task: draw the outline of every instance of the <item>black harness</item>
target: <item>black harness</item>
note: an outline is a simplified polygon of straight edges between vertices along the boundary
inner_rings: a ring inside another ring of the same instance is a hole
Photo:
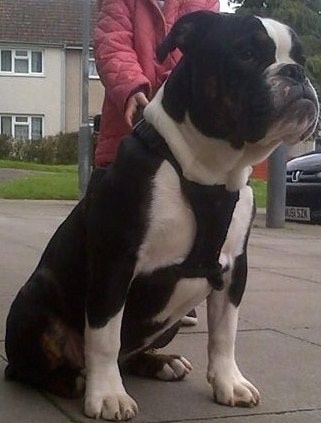
[[[180,278],[207,278],[213,288],[219,290],[223,289],[222,270],[221,266],[218,261],[220,252],[226,237],[236,203],[239,198],[239,192],[233,192],[227,191],[224,185],[203,185],[187,180],[184,176],[181,168],[168,146],[163,137],[157,132],[153,126],[144,120],[141,120],[136,126],[133,133],[135,137],[141,140],[144,146],[154,152],[172,165],[180,178],[180,183],[182,192],[188,201],[194,214],[196,221],[196,234],[193,246],[185,260],[179,265],[170,266],[170,271],[172,276]]]

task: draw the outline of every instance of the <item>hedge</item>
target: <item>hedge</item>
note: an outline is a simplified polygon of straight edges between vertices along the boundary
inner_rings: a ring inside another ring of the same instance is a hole
[[[3,135],[0,136],[0,159],[8,159],[22,161],[35,162],[45,164],[75,164],[78,160],[78,133],[61,133],[57,135],[45,137],[37,140],[33,140],[13,139],[7,136]]]

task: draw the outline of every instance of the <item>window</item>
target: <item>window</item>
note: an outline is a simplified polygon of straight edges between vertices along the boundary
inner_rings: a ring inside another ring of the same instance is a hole
[[[29,69],[29,62],[28,55],[28,51],[24,50],[16,50],[14,56],[14,69],[16,73],[28,73]]]
[[[90,50],[89,53],[89,78],[95,79],[99,79],[99,76],[96,67],[94,55],[92,50]]]
[[[12,118],[9,116],[2,116],[1,119],[1,135],[6,135],[10,137],[12,136]]]
[[[5,73],[29,75],[39,75],[43,74],[43,51],[35,51],[19,49],[15,49],[11,50],[7,49],[1,49],[0,60],[0,73]]]
[[[1,71],[4,72],[11,72],[12,68],[12,52],[9,50],[2,50],[1,53]]]
[[[1,115],[1,125],[0,127],[1,131],[1,135],[7,135],[14,138],[19,139],[40,139],[43,135],[43,117],[39,116],[11,116]]]

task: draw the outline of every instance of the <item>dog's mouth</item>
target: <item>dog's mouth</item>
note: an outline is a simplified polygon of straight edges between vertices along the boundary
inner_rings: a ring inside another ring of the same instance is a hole
[[[298,123],[298,129],[299,141],[302,141],[309,137],[313,132],[315,128],[318,118],[318,106],[316,102],[312,99],[306,97],[302,97],[295,100],[289,104],[285,111],[285,115],[289,117],[293,116]]]
[[[316,110],[318,106],[318,102],[316,94],[310,82],[306,79],[303,83],[294,81],[288,78],[278,77],[280,76],[275,76],[269,79],[268,83],[271,87],[272,96],[276,115],[280,116],[287,112],[288,107],[295,107],[300,108],[304,106],[306,102],[310,102],[315,106]]]
[[[273,114],[272,118],[274,129],[276,129],[287,144],[294,144],[307,138],[312,135],[317,123],[319,112],[319,106],[317,96],[315,91],[308,79],[301,83],[294,82],[286,78],[281,78],[274,75],[268,82],[271,87],[273,110]]]

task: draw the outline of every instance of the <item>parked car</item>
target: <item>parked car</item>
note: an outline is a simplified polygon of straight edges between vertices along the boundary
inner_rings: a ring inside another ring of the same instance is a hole
[[[300,156],[291,160],[287,163],[286,200],[286,220],[290,220],[304,222],[317,223],[321,224],[321,151],[315,151],[310,153]]]

